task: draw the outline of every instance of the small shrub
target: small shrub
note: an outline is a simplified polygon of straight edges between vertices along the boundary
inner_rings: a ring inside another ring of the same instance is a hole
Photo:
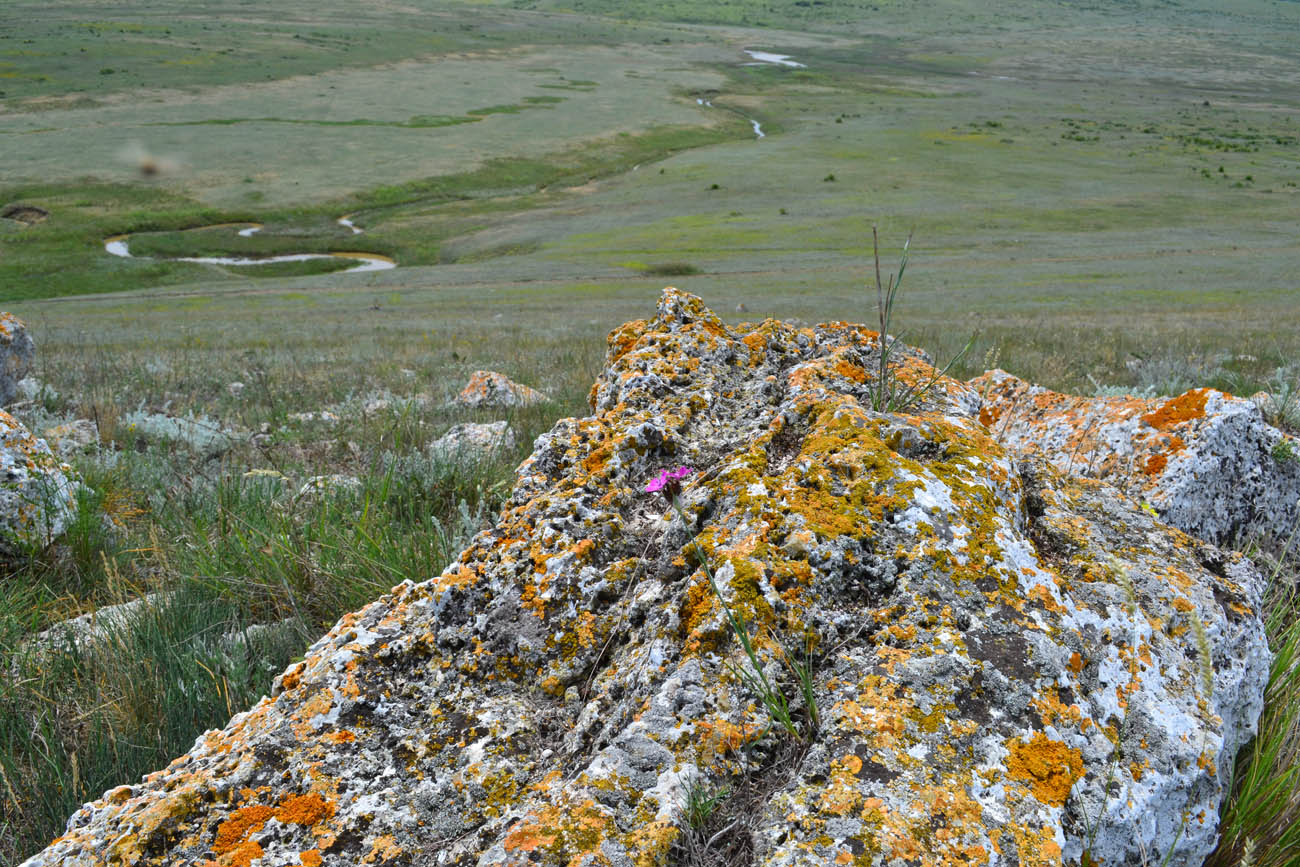
[[[670,262],[645,266],[639,270],[647,276],[662,276],[667,277],[696,275],[702,273],[701,269],[689,263],[683,262]]]

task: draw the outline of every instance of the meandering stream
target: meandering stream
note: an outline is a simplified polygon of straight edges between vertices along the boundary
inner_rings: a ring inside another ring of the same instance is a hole
[[[764,138],[765,134],[762,130],[759,122],[751,118],[744,118],[750,122],[757,138]],[[714,107],[711,101],[701,98],[697,98],[697,104],[710,108]]]
[[[748,49],[744,49],[744,53],[749,55],[755,61],[751,65],[774,64],[794,68],[807,68],[805,64],[792,60],[790,56]],[[751,123],[756,137],[760,139],[766,137],[759,122],[753,118],[745,117],[744,119]],[[702,98],[697,98],[697,104],[706,107],[714,107],[710,100]]]
[[[170,261],[176,261],[227,266],[252,266],[286,262],[295,262],[333,258],[355,260],[357,264],[344,270],[350,273],[395,269],[397,263],[389,257],[371,253],[343,252],[318,253],[288,254],[264,257],[163,257]],[[129,250],[129,235],[117,235],[105,239],[104,245],[107,253],[124,258],[136,258]],[[264,228],[261,223],[227,224],[233,226],[239,225],[244,226],[236,233],[242,237],[250,237]],[[342,216],[336,222],[340,225],[349,228],[353,234],[361,234],[363,230],[353,224],[349,216]],[[200,228],[215,228],[224,224]]]
[[[264,257],[161,257],[167,260],[226,266],[254,266],[285,262],[294,262],[335,258],[355,260],[357,264],[344,270],[350,273],[395,269],[397,263],[389,257],[376,254],[348,252],[290,254]],[[757,64],[768,63],[794,68],[806,68],[806,65],[793,60],[789,56],[754,50],[745,49],[744,53],[748,54]],[[105,238],[104,245],[107,254],[125,258],[157,258],[153,257],[134,257],[129,248],[130,236],[125,234]],[[242,226],[237,233],[240,237],[250,237],[263,229],[260,223],[234,223],[199,228],[216,228],[221,225]],[[354,235],[362,234],[363,230],[355,225],[347,214],[335,220],[338,224],[351,230]],[[756,119],[744,117],[752,126],[756,139],[765,138],[765,133]],[[697,105],[714,108],[710,100],[697,97]]]

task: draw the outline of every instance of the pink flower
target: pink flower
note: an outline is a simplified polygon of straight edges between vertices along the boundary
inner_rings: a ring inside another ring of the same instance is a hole
[[[692,468],[683,466],[671,470],[665,469],[655,478],[645,486],[645,490],[652,493],[661,491],[665,492],[665,496],[673,496],[680,492],[681,481],[694,472]]]

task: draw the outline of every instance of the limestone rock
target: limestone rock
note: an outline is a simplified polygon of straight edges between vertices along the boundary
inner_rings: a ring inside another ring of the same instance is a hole
[[[161,593],[147,593],[142,597],[123,603],[105,606],[90,612],[57,623],[35,636],[28,647],[39,653],[47,653],[73,647],[82,652],[105,640],[107,636],[130,627],[137,619],[160,606],[167,598]]]
[[[99,442],[99,431],[95,422],[87,419],[77,419],[44,430],[44,437],[54,452],[60,455],[74,454]]]
[[[514,448],[516,440],[513,431],[505,420],[485,424],[473,423],[456,424],[441,437],[428,445],[429,456],[442,460],[463,459],[475,460],[489,458],[502,451]]]
[[[178,416],[140,411],[129,412],[124,418],[130,429],[147,442],[166,442],[181,445],[196,453],[208,458],[215,458],[227,452],[235,443],[248,438],[248,432],[228,427],[218,420],[202,416]]]
[[[511,380],[502,374],[490,371],[479,370],[473,373],[469,381],[453,403],[458,406],[503,408],[531,406],[549,399],[546,395],[534,389]]]
[[[31,375],[19,380],[16,386],[16,396],[18,400],[25,401],[43,400],[48,401],[58,399],[59,392],[47,384],[41,382]]]
[[[1265,422],[1256,403],[1211,389],[1196,389],[1172,398],[1081,397],[1053,392],[1028,383],[1000,370],[991,370],[970,383],[986,397],[980,416],[1003,446],[1044,457],[1062,472],[1102,479],[1152,507],[1162,520],[1191,534],[1219,544],[1232,542],[1251,532],[1263,531],[1285,536],[1296,523],[1300,506],[1300,462],[1277,459],[1280,453],[1300,453],[1300,443]]]
[[[79,485],[70,466],[58,460],[45,441],[32,435],[21,423],[0,409],[0,555],[18,555],[30,550],[44,548],[63,533],[75,515]]]
[[[837,322],[800,329],[774,320],[732,331],[695,297],[666,289],[656,318],[615,329],[587,418],[562,420],[539,439],[499,517],[438,577],[417,576],[340,622],[276,680],[272,695],[142,782],[112,790],[71,817],[66,833],[27,865],[161,864],[658,865],[693,838],[682,813],[689,792],[732,788],[749,794],[720,804],[719,845],[739,847],[754,865],[977,863],[1043,865],[1079,862],[1086,845],[1094,864],[1197,863],[1214,845],[1218,811],[1236,751],[1253,732],[1269,661],[1258,610],[1261,580],[1248,561],[1201,544],[1155,520],[1109,486],[1018,461],[970,414],[978,396],[965,384],[942,379],[911,414],[879,414],[867,408],[879,337],[864,327]],[[772,726],[739,672],[749,665],[697,560],[701,549],[713,565],[721,595],[745,622],[766,678],[794,697],[779,644],[813,646],[817,731],[800,699],[791,699],[802,742]],[[645,484],[666,468],[692,465],[682,498],[690,529]],[[903,380],[926,372],[914,354],[900,352]]]
[[[16,317],[8,313],[0,312],[0,406],[10,404],[19,393],[18,383],[26,377],[31,369],[35,352],[34,344],[23,323]]]

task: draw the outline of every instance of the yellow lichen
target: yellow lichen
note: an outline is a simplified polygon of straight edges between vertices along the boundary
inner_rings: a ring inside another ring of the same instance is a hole
[[[1027,743],[1017,739],[1009,740],[1006,745],[1010,753],[1005,763],[1010,779],[1028,784],[1030,791],[1042,803],[1053,806],[1063,806],[1074,783],[1083,773],[1083,762],[1081,753],[1061,742],[1049,739],[1041,732],[1035,732]]]

